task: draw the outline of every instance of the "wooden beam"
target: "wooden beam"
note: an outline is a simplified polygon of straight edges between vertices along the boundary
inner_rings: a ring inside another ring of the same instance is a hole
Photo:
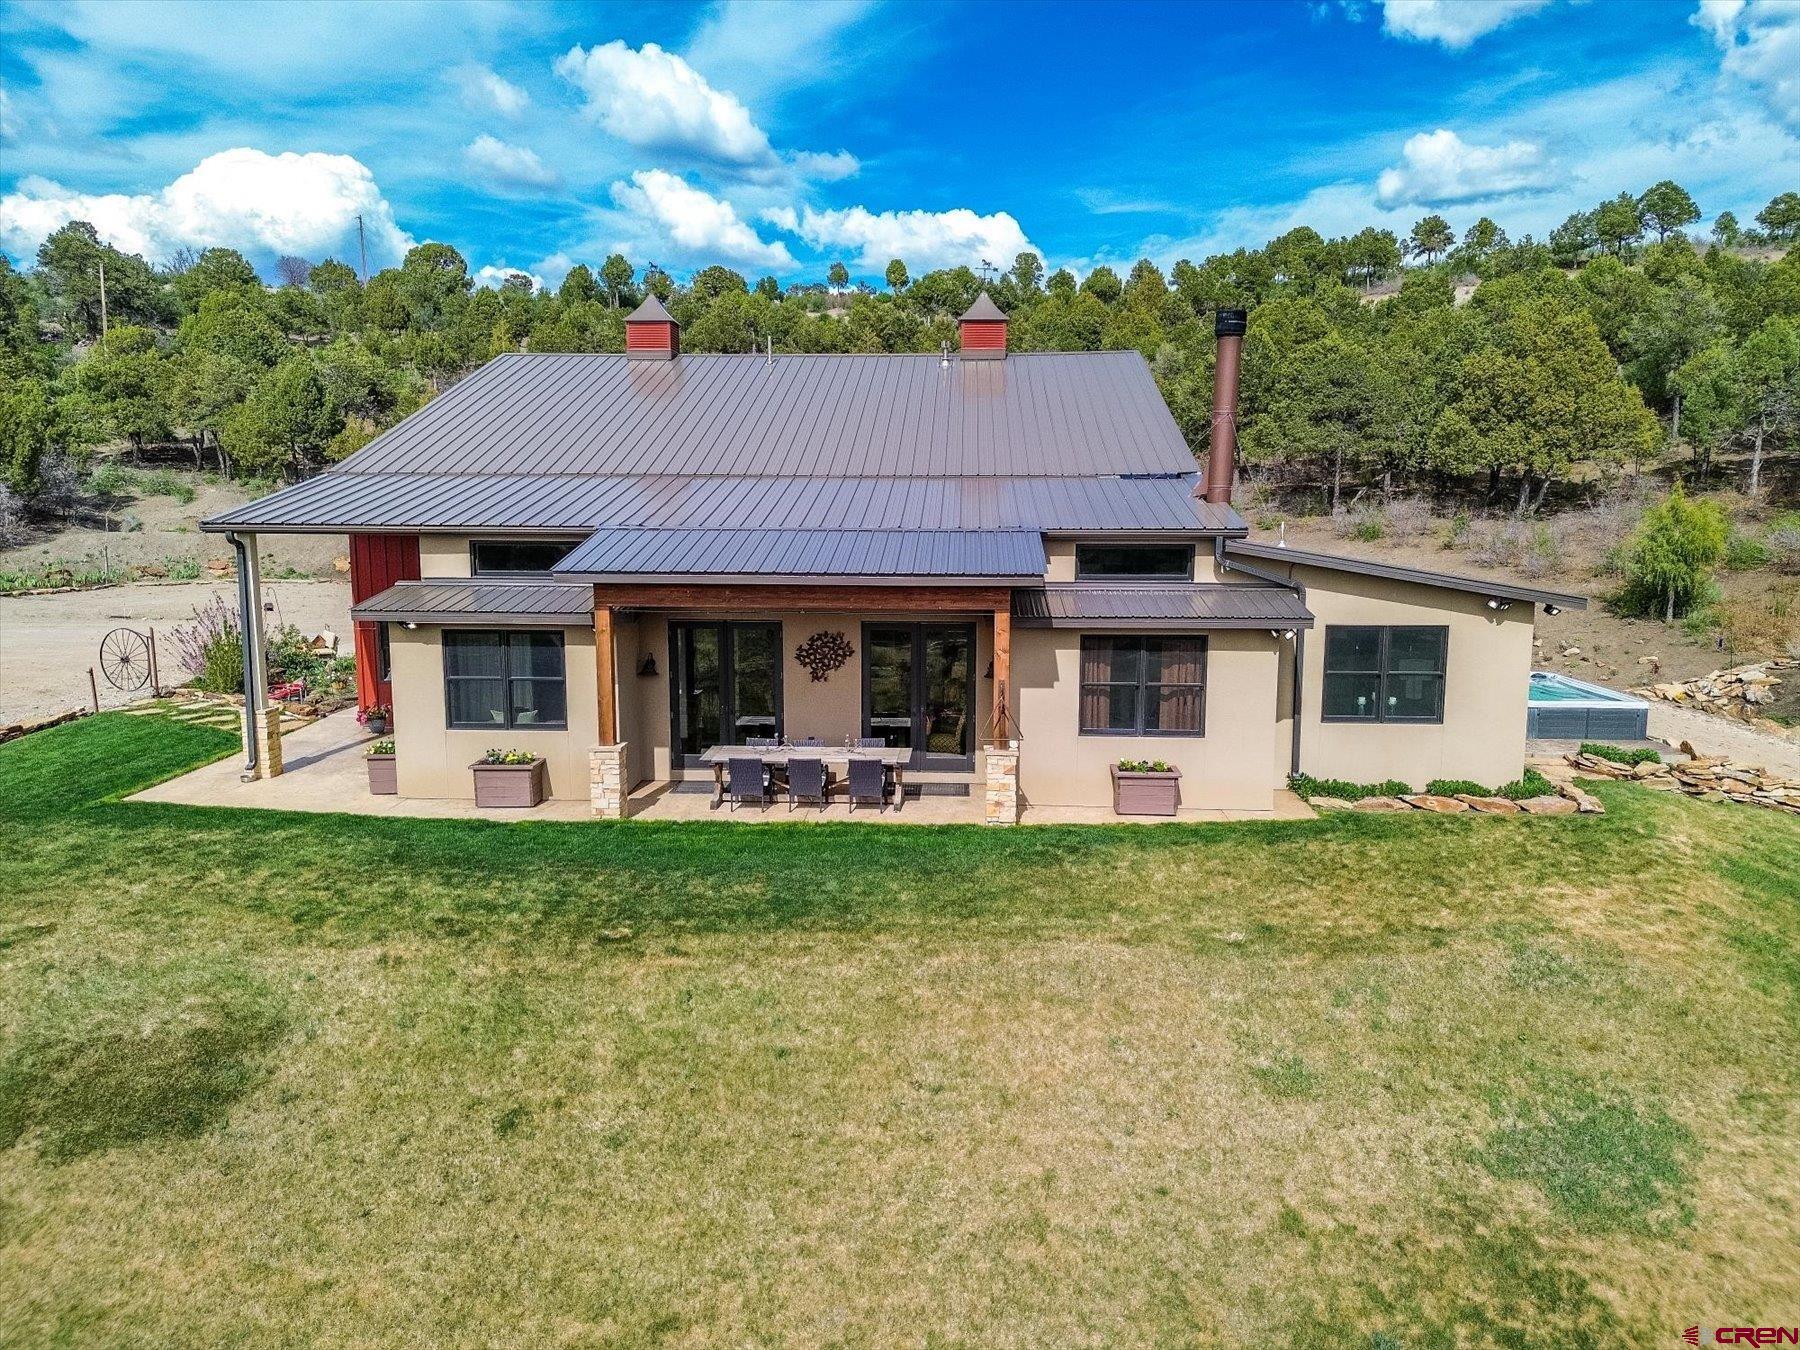
[[[618,744],[617,717],[615,690],[615,664],[613,615],[611,606],[600,603],[597,594],[594,616],[597,681],[597,741],[604,746]]]
[[[728,612],[827,612],[853,614],[900,612],[1010,613],[1010,588],[999,586],[968,587],[733,584],[710,585],[679,583],[616,584],[599,582],[595,587],[597,623],[600,607]]]
[[[1008,602],[995,608],[993,616],[993,660],[994,676],[993,741],[1004,745],[1010,738],[1013,724],[1012,691],[1010,676],[1011,636],[1010,596]]]

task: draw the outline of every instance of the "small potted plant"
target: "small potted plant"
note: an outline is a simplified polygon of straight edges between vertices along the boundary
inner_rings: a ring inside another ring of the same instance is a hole
[[[356,715],[358,722],[365,727],[370,734],[380,738],[388,733],[391,720],[391,709],[388,705],[377,704],[360,709]]]
[[[375,741],[366,755],[370,793],[377,795],[397,795],[397,776],[395,762],[395,743],[391,738]]]
[[[1175,816],[1180,802],[1180,771],[1162,760],[1122,760],[1111,767],[1114,809],[1118,815]]]
[[[486,808],[517,808],[538,806],[546,797],[546,761],[529,751],[491,749],[471,766],[474,777],[476,806]]]

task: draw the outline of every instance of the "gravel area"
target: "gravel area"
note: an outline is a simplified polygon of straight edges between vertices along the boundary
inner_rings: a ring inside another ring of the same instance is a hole
[[[1649,715],[1649,735],[1675,742],[1690,741],[1696,750],[1707,755],[1726,754],[1736,761],[1768,769],[1783,776],[1800,777],[1800,741],[1781,738],[1717,715],[1652,700]]]
[[[97,666],[100,641],[114,627],[155,628],[164,672],[169,682],[184,682],[188,675],[177,669],[169,630],[187,621],[216,594],[235,607],[236,582],[229,580],[177,584],[142,583],[48,595],[0,597],[0,723],[45,716],[90,704],[88,667]],[[309,635],[329,630],[338,635],[342,653],[350,650],[349,586],[346,580],[269,582],[264,585],[265,601],[276,607],[267,617],[271,626],[289,622]],[[103,677],[98,679],[101,707],[121,706],[147,690],[128,694],[112,688]]]

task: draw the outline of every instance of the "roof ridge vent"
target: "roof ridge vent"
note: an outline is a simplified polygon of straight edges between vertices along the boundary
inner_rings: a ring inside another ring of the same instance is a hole
[[[679,324],[653,292],[647,294],[643,302],[626,319],[626,356],[633,359],[671,360],[679,354]]]
[[[1009,323],[1006,316],[984,288],[970,307],[959,319],[960,352],[962,359],[1002,359],[1006,358]]]

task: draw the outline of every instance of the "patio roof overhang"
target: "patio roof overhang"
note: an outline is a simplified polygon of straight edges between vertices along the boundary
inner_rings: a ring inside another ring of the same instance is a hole
[[[594,593],[592,585],[534,581],[501,582],[424,580],[400,582],[352,607],[352,618],[359,621],[411,623],[438,626],[494,625],[559,627],[591,625],[594,612]]]
[[[1041,535],[1035,531],[856,529],[600,529],[555,565],[556,577],[601,582],[747,582],[777,584],[891,585],[897,582],[944,585],[1027,584],[1044,576],[1046,557]]]

